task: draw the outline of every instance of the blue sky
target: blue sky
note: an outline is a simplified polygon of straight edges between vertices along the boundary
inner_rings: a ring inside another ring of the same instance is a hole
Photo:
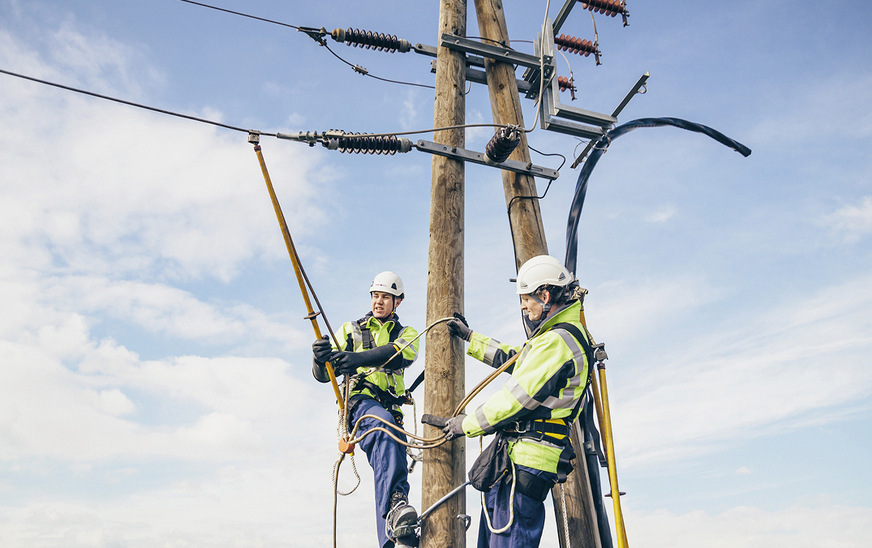
[[[671,128],[640,129],[615,141],[594,171],[581,224],[578,275],[590,292],[585,304],[591,332],[609,349],[608,377],[628,536],[633,546],[864,547],[872,533],[872,482],[867,462],[872,442],[872,272],[872,67],[871,8],[862,2],[630,2],[630,27],[600,16],[596,20],[603,65],[571,54],[558,59],[558,73],[576,77],[579,107],[609,113],[641,74],[650,72],[647,94],[636,96],[618,120],[671,115],[714,127],[754,150],[748,159],[700,135]],[[330,544],[336,421],[332,390],[311,380],[309,351],[313,337],[252,147],[242,133],[120,105],[0,74],[0,541],[5,546],[308,546]],[[101,2],[0,0],[0,68],[238,127],[285,132],[339,130],[362,132],[427,130],[433,123],[433,90],[363,78],[300,32],[171,0]],[[382,269],[400,272],[408,291],[399,313],[405,323],[424,328],[431,156],[417,151],[391,157],[350,155],[264,137],[263,152],[299,252],[333,326],[367,311],[369,280]],[[514,265],[499,172],[472,164],[466,168],[465,312],[472,328],[511,343],[523,338],[512,284]],[[226,2],[219,6],[295,25],[371,29],[433,46],[437,41],[438,2]],[[550,253],[563,256],[566,217],[578,172],[568,166],[584,145],[572,137],[536,129],[528,137],[533,148],[569,158],[541,204]],[[329,42],[335,53],[381,77],[431,85],[430,59],[412,53],[388,55]],[[374,539],[370,470],[360,458],[361,487],[339,501],[341,546]],[[546,2],[505,2],[513,46],[530,54],[546,12]],[[491,122],[487,90],[476,83],[467,94],[467,123]],[[561,31],[591,39],[591,17],[577,6]],[[477,127],[466,132],[467,149],[483,150],[491,131]],[[471,360],[466,373],[469,387],[489,372]],[[560,158],[533,153],[533,162],[557,169]],[[556,545],[556,530],[549,516],[543,545]],[[411,477],[413,501],[420,501],[420,469]],[[532,126],[535,106],[525,99],[525,123]],[[477,522],[477,499],[471,491],[466,506]],[[341,486],[353,487],[353,473],[344,466]],[[467,35],[478,36],[471,4]]]

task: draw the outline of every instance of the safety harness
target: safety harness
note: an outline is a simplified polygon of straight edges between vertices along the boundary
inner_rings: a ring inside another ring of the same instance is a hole
[[[395,388],[389,385],[387,391],[363,378],[357,378],[352,387],[352,391],[367,389],[380,404],[393,415],[399,426],[403,426],[403,414],[398,407],[411,401],[407,391],[401,395],[396,394]],[[354,333],[349,333],[347,337],[345,351],[354,352],[354,335],[359,333],[362,349],[370,350],[376,347],[375,342],[368,324],[369,314],[354,322]],[[393,343],[400,335],[404,328],[396,316],[392,314],[393,325],[389,333],[389,343]],[[366,396],[366,394],[362,394],[351,398],[354,401]]]
[[[570,323],[563,322],[552,325],[551,330],[562,329],[570,333],[581,345],[587,359],[588,367],[588,374],[582,394],[569,416],[558,419],[534,419],[514,422],[503,431],[512,439],[550,443],[563,446],[563,450],[557,467],[558,483],[563,483],[572,469],[571,461],[576,457],[575,452],[568,440],[571,430],[571,426],[580,413],[590,381],[594,360],[593,352],[588,340],[579,328]],[[540,495],[544,496],[543,490],[551,489],[549,483],[532,474],[525,473],[521,470],[518,474],[518,489],[536,498]]]

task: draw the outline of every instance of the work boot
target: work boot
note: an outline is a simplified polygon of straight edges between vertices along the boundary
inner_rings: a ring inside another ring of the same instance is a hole
[[[398,491],[391,494],[391,505],[385,519],[388,537],[395,539],[395,546],[418,546],[418,538],[416,530],[418,518],[416,510],[409,504],[407,496],[403,493]]]

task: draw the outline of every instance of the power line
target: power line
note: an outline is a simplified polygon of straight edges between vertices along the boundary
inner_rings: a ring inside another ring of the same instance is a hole
[[[359,74],[370,77],[383,82],[433,89],[435,89],[435,86],[386,78],[373,75],[365,68],[359,65],[351,63],[340,56],[329,47],[323,37],[327,32],[324,28],[319,28],[302,27],[227,9],[191,0],[180,0],[183,2],[227,13],[261,21],[294,29],[303,32],[308,35],[320,45],[324,47],[339,60],[346,64]]]
[[[48,81],[2,69],[0,69],[0,73],[58,88],[77,93],[126,105],[163,114],[208,124],[219,127],[245,133],[256,133],[267,136],[276,136],[276,133],[266,133],[234,126],[211,120],[167,110],[109,96],[53,82]]]
[[[236,15],[261,21],[266,22],[299,30],[300,28],[297,26],[281,22],[260,17],[252,15],[234,11],[216,6],[198,2],[191,0],[180,0],[183,2],[211,9]]]

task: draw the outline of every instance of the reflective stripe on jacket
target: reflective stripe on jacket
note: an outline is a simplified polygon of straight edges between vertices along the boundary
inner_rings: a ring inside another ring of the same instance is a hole
[[[546,320],[532,335],[524,347],[512,347],[473,331],[467,354],[497,368],[520,351],[521,355],[509,370],[512,375],[501,389],[466,417],[463,422],[464,432],[470,436],[478,436],[509,428],[515,421],[546,420],[550,422],[560,419],[568,425],[576,418],[588,379],[589,363],[582,344],[567,330],[560,328],[552,329],[557,323],[569,323],[578,328],[589,341],[589,336],[579,320],[581,308],[580,302],[575,301]],[[568,460],[572,450],[565,436],[558,437],[540,436],[541,440],[521,436],[509,443],[510,458],[517,464],[556,473],[561,459]]]
[[[337,334],[338,339],[345,342],[345,347],[336,350],[359,352],[386,345],[392,342],[396,345],[397,349],[405,347],[408,343],[416,338],[418,334],[414,328],[400,325],[398,316],[394,313],[384,322],[376,318],[370,313],[355,322],[345,322]],[[394,371],[376,371],[365,377],[364,380],[387,392],[397,396],[402,396],[405,392],[403,370],[414,362],[418,353],[418,340],[402,350],[403,365]],[[376,398],[372,390],[362,385],[351,391],[350,396],[361,394]],[[369,330],[372,345],[369,349],[364,346],[365,338],[362,327]],[[391,332],[398,324],[401,328],[395,340],[390,340]],[[361,367],[358,371],[368,369]]]

